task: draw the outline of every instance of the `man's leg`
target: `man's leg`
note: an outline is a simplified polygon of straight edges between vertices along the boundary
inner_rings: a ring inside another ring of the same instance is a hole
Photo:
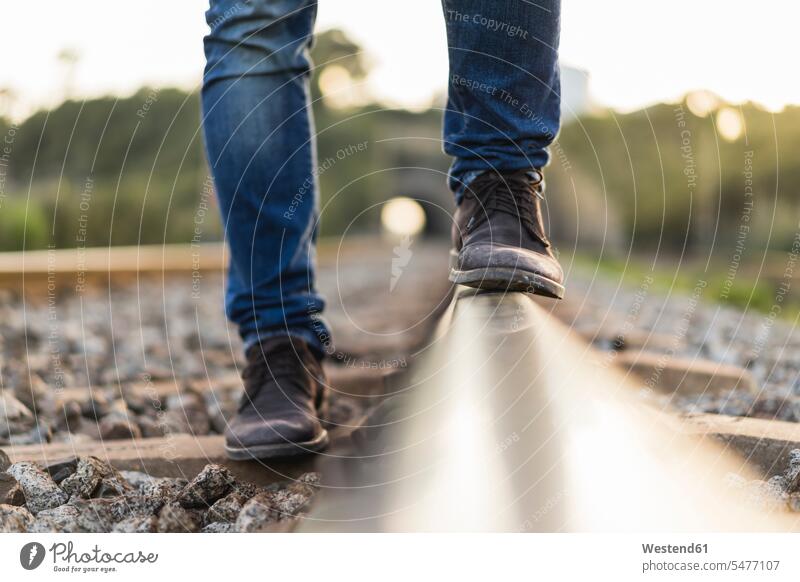
[[[308,88],[309,59],[307,54],[316,12],[315,0],[213,0],[206,15],[211,31],[204,41],[207,60],[202,96],[205,135],[209,163],[215,179],[231,260],[226,303],[227,313],[248,347],[270,337],[290,334],[306,340],[315,350],[321,350],[328,332],[318,317],[324,304],[315,288],[314,267],[317,214],[317,186],[313,170],[316,164]]]
[[[245,393],[238,413],[226,429],[226,449],[232,458],[266,458],[319,450],[327,444],[327,435],[317,418],[324,399],[324,378],[319,361],[329,334],[319,317],[324,303],[315,288],[314,269],[317,211],[316,158],[309,104],[308,78],[310,66],[308,54],[316,11],[316,0],[212,0],[206,17],[211,30],[204,42],[207,60],[202,96],[207,153],[214,177],[231,256],[225,311],[237,326],[246,346]]]
[[[449,47],[450,69],[448,105],[444,121],[444,150],[455,158],[450,172],[449,181],[459,203],[454,234],[451,280],[462,284],[489,289],[527,291],[557,297],[563,296],[563,274],[551,251],[542,223],[540,202],[543,197],[542,169],[548,161],[547,146],[553,141],[559,128],[560,94],[558,55],[560,16],[560,0],[528,2],[524,0],[443,0]]]

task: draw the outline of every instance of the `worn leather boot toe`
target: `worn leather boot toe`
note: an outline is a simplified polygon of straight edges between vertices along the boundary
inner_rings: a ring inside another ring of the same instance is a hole
[[[265,341],[250,348],[247,353],[247,365],[243,373],[245,389],[237,414],[230,422],[225,432],[227,456],[235,460],[272,458],[300,455],[323,450],[328,444],[328,434],[320,422],[326,403],[325,377],[319,359],[302,340],[286,336]]]
[[[472,180],[456,212],[452,232],[453,248],[451,252],[450,280],[455,283],[471,287],[495,291],[520,291],[561,299],[564,293],[562,268],[552,252],[551,244],[546,236],[542,218],[541,203],[544,185],[542,173],[532,169],[508,173],[487,172]]]

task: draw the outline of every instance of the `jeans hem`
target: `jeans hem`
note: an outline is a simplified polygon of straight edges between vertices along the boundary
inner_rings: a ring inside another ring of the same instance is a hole
[[[305,341],[316,356],[321,359],[325,357],[325,351],[319,337],[313,330],[301,328],[292,328],[283,330],[267,331],[255,331],[245,335],[242,339],[245,353],[254,345],[272,338],[281,337],[293,337]]]
[[[451,176],[451,184],[457,205],[461,203],[465,192],[476,178],[487,171],[495,170],[502,173],[504,171],[496,168],[485,168],[487,169],[469,171],[464,173],[461,178],[457,179]],[[529,165],[527,165],[521,168],[517,168],[516,171],[521,170],[528,169],[532,172],[537,171],[541,173],[542,169]]]

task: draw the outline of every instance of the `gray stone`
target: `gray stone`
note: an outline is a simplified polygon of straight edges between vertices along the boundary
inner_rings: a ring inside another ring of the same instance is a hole
[[[144,438],[157,438],[165,436],[165,428],[162,422],[157,419],[142,415],[136,416],[136,421],[141,433]]]
[[[104,417],[100,423],[100,434],[102,439],[107,440],[132,439],[138,439],[142,437],[140,426],[127,415],[115,412]]]
[[[789,492],[800,492],[800,449],[794,449],[790,451],[790,458],[789,467],[786,471],[785,476],[787,483],[787,488]]]
[[[37,517],[27,526],[26,533],[81,533],[80,528],[76,531],[63,531],[56,522],[50,518],[45,517],[41,518]]]
[[[145,473],[136,471],[120,471],[121,476],[137,490],[139,494],[161,498],[167,501],[171,501],[187,486],[188,481],[182,478],[154,477]]]
[[[261,490],[259,487],[252,483],[248,482],[236,482],[234,486],[234,490],[242,496],[246,500],[248,500],[260,492]]]
[[[33,516],[27,508],[8,505],[0,505],[0,533],[22,533],[26,531],[28,526],[35,520]]]
[[[52,412],[53,403],[52,392],[44,381],[40,378],[38,374],[27,372],[21,377],[22,381],[14,388],[14,395],[28,410],[39,414],[48,412]]]
[[[175,500],[188,484],[187,479],[175,478],[168,478],[154,478],[149,484],[145,485],[142,491],[143,494],[161,498],[170,501]]]
[[[25,496],[27,508],[35,514],[44,509],[50,509],[66,503],[69,497],[55,482],[51,476],[34,463],[22,461],[14,464],[8,469],[8,473],[15,477],[21,486]]]
[[[149,397],[146,389],[142,387],[134,385],[130,385],[123,388],[123,398],[125,403],[130,410],[138,414],[144,414],[152,412],[156,410],[153,400]]]
[[[133,487],[122,478],[120,476],[110,475],[102,479],[94,492],[93,496],[100,498],[116,497],[122,495],[134,493]]]
[[[60,483],[65,479],[71,475],[74,474],[77,469],[79,459],[73,456],[65,459],[54,461],[44,467],[45,471],[48,472],[56,483]]]
[[[8,456],[4,451],[0,450],[0,471],[6,471],[11,464],[10,460]]]
[[[235,531],[247,533],[263,531],[267,531],[269,525],[278,521],[278,516],[274,511],[272,500],[272,494],[264,492],[258,494],[249,500],[243,507],[235,523]]]
[[[8,473],[4,472],[0,472],[0,504],[20,506],[25,504],[25,497],[22,489],[15,477]]]
[[[124,509],[119,507],[115,500],[111,499],[91,499],[85,500],[77,498],[69,501],[69,505],[75,508],[78,512],[76,520],[80,531],[90,533],[104,533],[110,531],[114,524],[125,518],[126,514],[120,515],[120,512]]]
[[[298,478],[296,482],[300,484],[307,485],[313,488],[318,488],[321,481],[321,477],[319,473],[315,472],[308,472],[303,474]]]
[[[215,502],[208,511],[205,517],[207,523],[219,522],[224,523],[235,523],[238,516],[241,513],[243,506],[247,501],[239,492],[235,491],[231,493]]]
[[[309,493],[308,488],[290,487],[274,494],[272,501],[272,506],[274,511],[277,515],[279,520],[287,519],[295,517],[308,505],[313,493]]]
[[[211,423],[203,396],[191,391],[171,395],[167,400],[167,411],[162,417],[165,433],[170,434],[189,434],[200,436],[209,434]]]
[[[61,488],[71,496],[86,499],[90,497],[115,497],[124,493],[133,493],[133,487],[127,483],[120,473],[108,464],[95,457],[86,457],[78,461],[78,466],[74,473],[61,482]]]
[[[270,531],[274,523],[295,518],[306,508],[316,491],[319,483],[319,473],[305,473],[297,480],[285,485],[278,484],[257,494],[245,503],[235,522],[236,531],[247,532]]]
[[[71,400],[62,404],[60,408],[57,427],[61,430],[65,430],[69,432],[75,432],[81,427],[83,420],[81,405],[77,401]]]
[[[141,493],[142,491],[142,487],[150,482],[155,478],[148,474],[140,471],[124,470],[118,471],[122,477],[136,489]]]
[[[70,500],[69,504],[77,508],[79,512],[78,521],[83,531],[96,532],[109,532],[115,524],[131,517],[143,517],[156,515],[163,506],[163,501],[155,498],[136,495],[126,495],[112,498],[85,499],[76,499]]]
[[[31,411],[8,390],[0,390],[0,432],[9,433],[12,426],[16,428],[22,427],[27,425],[29,428],[35,425],[35,420]]]
[[[52,509],[44,510],[38,513],[35,520],[28,528],[29,533],[44,533],[48,532],[65,533],[80,533],[82,529],[78,521],[79,515],[77,508],[69,505],[64,505]]]
[[[12,434],[8,440],[10,445],[20,445],[43,444],[50,442],[52,436],[52,432],[48,424],[44,422],[40,422],[30,429],[25,431],[14,429],[15,434]]]
[[[195,512],[188,510],[176,503],[170,503],[165,505],[159,513],[157,531],[163,533],[189,533],[199,531],[200,527],[200,521]]]
[[[82,404],[82,415],[93,420],[98,421],[110,412],[110,407],[108,399],[101,393],[95,391],[90,399],[89,399]]]
[[[76,433],[78,435],[85,436],[93,441],[97,441],[101,440],[101,436],[99,424],[95,420],[91,420],[86,422],[82,422]]]
[[[235,400],[218,398],[214,398],[208,403],[207,410],[212,429],[218,434],[224,434],[229,421],[235,416],[239,403]]]
[[[182,506],[188,508],[201,508],[208,507],[225,495],[231,490],[234,484],[234,477],[227,468],[216,464],[209,464],[181,491],[177,498],[178,503]]]

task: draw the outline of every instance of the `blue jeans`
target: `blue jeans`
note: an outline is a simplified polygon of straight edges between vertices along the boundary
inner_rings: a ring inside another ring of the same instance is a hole
[[[325,303],[315,287],[315,244],[318,228],[317,158],[309,100],[310,45],[316,13],[316,0],[211,0],[206,16],[211,32],[205,39],[206,66],[202,94],[206,149],[215,182],[231,258],[226,295],[226,314],[238,327],[246,346],[276,335],[293,335],[307,340],[320,354],[330,350],[330,333],[321,315]],[[448,100],[443,129],[444,151],[454,158],[448,181],[457,199],[468,181],[488,169],[505,171],[544,167],[548,160],[547,148],[559,130],[560,90],[557,58],[561,0],[442,0],[449,46],[450,72]]]

